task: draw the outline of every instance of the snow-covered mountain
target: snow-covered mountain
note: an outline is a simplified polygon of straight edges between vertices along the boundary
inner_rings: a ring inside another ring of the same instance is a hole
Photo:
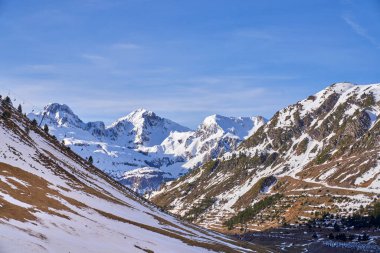
[[[238,144],[256,131],[265,121],[262,117],[240,118],[226,117],[215,115],[206,118],[195,132],[170,120],[159,117],[153,112],[143,109],[139,109],[117,120],[108,127],[102,121],[84,123],[67,105],[54,103],[47,105],[42,112],[28,114],[29,119],[36,119],[41,125],[48,124],[49,132],[54,135],[67,146],[87,160],[91,155],[95,165],[120,182],[141,193],[158,189],[163,182],[173,180],[186,173],[191,169],[236,148]]]
[[[179,132],[173,132],[163,141],[162,146],[165,153],[177,156],[185,157],[187,161],[184,165],[187,168],[193,168],[202,164],[207,161],[220,156],[226,152],[229,152],[235,150],[239,143],[250,136],[260,127],[265,123],[265,119],[262,117],[241,117],[237,118],[233,117],[227,117],[219,115],[213,115],[205,118],[196,131],[183,133]]]
[[[143,109],[138,109],[123,117],[114,122],[111,126],[105,127],[104,123],[100,121],[84,123],[67,105],[63,104],[52,103],[45,107],[43,111],[35,114],[29,114],[28,118],[39,120],[40,123],[43,118],[42,124],[46,124],[52,128],[51,130],[56,132],[60,138],[63,134],[67,138],[77,134],[64,129],[77,129],[82,130],[92,135],[94,137],[84,136],[86,138],[91,138],[95,137],[101,140],[109,142],[116,142],[126,147],[133,148],[139,146],[149,146],[159,145],[172,131],[189,131],[189,129],[174,122],[160,117],[153,112]]]
[[[237,242],[230,238],[181,221],[163,212],[111,178],[63,145],[55,138],[47,134],[11,106],[10,102],[0,101],[0,253],[23,252],[55,252],[60,253],[75,252],[157,252],[230,252],[237,253],[257,251],[266,252],[259,246]],[[53,110],[59,119],[58,125],[74,125],[84,130],[87,125],[82,122],[66,107],[62,107],[58,110]]]
[[[264,229],[286,223],[293,223],[317,217],[325,212],[344,214],[351,214],[373,203],[380,194],[380,84],[356,85],[349,83],[337,83],[301,101],[280,110],[264,125],[239,145],[237,149],[207,163],[183,177],[166,185],[151,197],[154,202],[172,212],[194,221],[201,225],[218,230],[225,231],[227,222],[229,228]],[[240,215],[251,215],[252,219],[242,224]]]

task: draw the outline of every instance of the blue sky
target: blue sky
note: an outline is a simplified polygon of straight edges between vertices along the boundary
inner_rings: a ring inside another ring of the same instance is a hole
[[[67,103],[83,120],[102,120],[109,123],[137,108],[143,107],[194,129],[205,116],[216,113],[228,116],[241,116],[262,115],[269,118],[279,109],[306,97],[335,82],[346,81],[363,84],[380,82],[380,1],[344,0],[285,1],[279,0],[256,1],[252,0],[123,0],[67,0],[63,1],[39,0],[0,0],[0,89],[3,94],[8,93],[22,101],[26,110],[38,109],[50,102]]]

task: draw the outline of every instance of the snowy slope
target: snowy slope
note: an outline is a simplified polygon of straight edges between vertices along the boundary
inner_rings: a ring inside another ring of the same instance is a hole
[[[177,178],[196,166],[200,165],[210,159],[215,158],[228,151],[234,150],[240,142],[253,133],[264,121],[263,117],[241,118],[231,118],[215,115],[206,118],[196,131],[191,131],[187,128],[167,119],[162,118],[150,111],[139,109],[119,119],[112,124],[106,127],[103,122],[91,122],[85,123],[66,105],[53,103],[49,105],[41,112],[27,115],[31,119],[36,119],[39,123],[48,125],[50,133],[54,135],[66,145],[84,158],[93,157],[94,164],[117,180],[141,193],[157,189],[162,183]]]
[[[247,245],[245,249],[229,238],[180,221],[173,217],[162,212],[110,178],[78,156],[54,138],[46,134],[14,109],[3,102],[0,108],[0,116],[5,111],[12,111],[12,118],[0,117],[0,252],[66,252],[166,252],[251,252],[250,248],[262,251],[258,246]],[[84,124],[73,117],[61,124]]]

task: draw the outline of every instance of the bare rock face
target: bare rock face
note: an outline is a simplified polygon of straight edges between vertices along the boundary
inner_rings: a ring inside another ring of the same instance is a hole
[[[236,216],[242,211],[261,208],[254,219],[247,224],[233,224],[254,229],[263,229],[283,223],[298,222],[302,219],[310,219],[323,212],[331,212],[346,214],[354,212],[361,205],[368,206],[380,192],[380,175],[379,170],[380,144],[380,84],[364,85],[356,85],[348,83],[337,83],[321,91],[279,111],[264,125],[238,146],[237,150],[226,153],[216,160],[218,164],[210,171],[207,163],[188,175],[174,182],[166,184],[161,190],[153,195],[151,199],[168,210],[180,215],[193,214],[192,208],[202,199],[214,199],[213,204],[199,212],[194,220],[201,225],[223,231],[227,229],[225,225],[229,219]],[[264,203],[272,203],[266,209]],[[211,223],[217,219],[217,225]],[[267,190],[262,192],[261,187]]]

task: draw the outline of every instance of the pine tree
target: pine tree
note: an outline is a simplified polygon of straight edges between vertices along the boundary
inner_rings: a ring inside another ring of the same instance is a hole
[[[49,129],[47,124],[45,124],[43,128],[44,132],[48,134],[49,133]]]
[[[20,103],[17,109],[19,113],[22,113],[22,107]]]
[[[93,159],[91,155],[88,159],[88,162],[91,164],[93,164]]]
[[[9,96],[6,96],[4,100],[2,101],[3,105],[12,105],[11,100]]]
[[[34,126],[34,127],[38,125],[36,124],[38,124],[36,119],[33,119],[32,122],[32,126]]]
[[[9,104],[11,103],[11,100],[9,96],[6,96],[5,101],[8,105]]]

